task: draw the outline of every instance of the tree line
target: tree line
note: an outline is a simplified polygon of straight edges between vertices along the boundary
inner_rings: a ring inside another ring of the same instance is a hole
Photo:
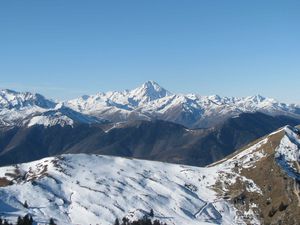
[[[153,220],[154,216],[154,212],[151,208],[150,212],[141,219],[136,220],[134,221],[130,221],[128,218],[124,217],[121,220],[121,221],[117,218],[114,223],[113,225],[168,225],[165,223],[163,223],[158,220]],[[0,225],[33,225],[34,222],[32,216],[28,214],[23,217],[19,216],[16,224],[14,224],[10,222],[5,219],[0,218]],[[57,225],[52,217],[50,219],[48,224],[51,225]]]
[[[119,218],[118,220],[117,218],[114,224],[115,225],[168,225],[165,223],[163,223],[158,220],[154,220],[152,223],[152,220],[149,218],[144,218],[137,220],[133,221],[129,221],[129,219],[125,217],[124,217],[121,222],[120,224]]]
[[[0,218],[0,225],[33,225],[33,221],[34,222],[31,215],[28,214],[23,217],[19,216],[17,220],[17,222],[18,223],[14,224],[5,219]],[[54,219],[50,218],[52,219],[50,219],[48,224],[51,225],[56,225],[56,222],[55,224]]]
[[[152,208],[149,213],[148,213],[141,219],[136,220],[134,221],[130,221],[128,218],[124,217],[122,219],[120,223],[119,219],[116,219],[114,225],[168,225],[165,223],[163,223],[158,220],[154,220],[152,223],[152,219],[154,218],[154,212]]]

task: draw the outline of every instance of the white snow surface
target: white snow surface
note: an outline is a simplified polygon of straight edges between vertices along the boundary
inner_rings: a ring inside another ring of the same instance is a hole
[[[52,157],[37,161],[20,165],[0,168],[0,177],[6,177],[14,182],[14,185],[0,188],[0,214],[11,221],[15,221],[17,215],[23,215],[29,213],[33,216],[34,220],[42,224],[48,222],[50,217],[55,218],[59,224],[113,224],[116,217],[120,218],[125,216],[132,220],[140,218],[152,209],[155,215],[153,219],[158,219],[169,224],[189,224],[193,225],[208,224],[244,224],[237,215],[235,208],[216,194],[211,187],[217,180],[220,167],[202,168],[149,161],[94,155],[79,154],[77,155],[64,155],[58,158]],[[21,179],[15,179],[7,174],[16,172],[20,175]],[[26,209],[22,206],[26,200],[30,208]]]
[[[62,115],[58,117],[60,118],[53,118],[46,116],[36,116],[30,119],[30,120],[27,126],[30,127],[36,125],[42,125],[47,127],[49,126],[53,126],[58,124],[62,126],[64,126],[68,125],[73,126],[74,122],[73,120],[66,116]]]

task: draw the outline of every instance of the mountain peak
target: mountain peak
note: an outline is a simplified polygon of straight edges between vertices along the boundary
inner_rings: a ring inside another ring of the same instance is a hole
[[[132,98],[139,101],[143,103],[151,101],[164,97],[171,95],[171,93],[167,90],[160,86],[157,82],[153,81],[147,81],[141,86],[131,91]]]
[[[157,82],[150,80],[148,81],[147,81],[144,83],[143,83],[142,87],[147,88],[153,88],[158,90],[162,88]]]
[[[1,94],[16,94],[19,93],[15,91],[10,89],[2,89],[0,90]]]
[[[266,97],[264,97],[259,94],[255,95],[248,98],[257,103],[264,101],[265,99],[266,101]]]
[[[0,108],[9,108],[7,109],[17,108],[17,109],[28,106],[38,106],[42,108],[53,108],[56,104],[56,103],[47,99],[43,96],[39,94],[28,92],[19,92],[12,90],[8,89],[4,89],[0,91]]]

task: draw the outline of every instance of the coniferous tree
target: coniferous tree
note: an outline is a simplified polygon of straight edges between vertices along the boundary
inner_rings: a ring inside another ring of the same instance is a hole
[[[32,225],[33,221],[32,217],[28,214],[23,217],[23,221],[22,225]]]
[[[28,214],[23,217],[23,218],[19,216],[17,220],[17,225],[31,225],[33,224],[33,220],[31,216]]]
[[[125,217],[122,219],[122,225],[128,225],[129,223],[129,219]]]
[[[115,221],[114,225],[120,225],[118,217]]]
[[[33,219],[30,215],[30,221],[29,219],[30,224],[33,224]]]
[[[161,225],[161,224],[158,220],[154,220],[153,225]]]
[[[49,225],[56,225],[56,223],[55,223],[53,218],[50,218]]]
[[[154,217],[154,213],[153,209],[151,209],[149,215],[150,217]]]
[[[25,201],[23,205],[26,209],[27,208],[29,207],[27,201]]]
[[[20,215],[19,217],[18,215],[17,224],[18,225],[23,225],[23,220]]]
[[[152,224],[151,218],[150,220],[147,216],[142,217],[144,218],[134,221],[128,221],[130,220],[125,217],[122,220],[122,224],[120,225],[168,225],[165,223],[163,223],[158,220],[154,220]],[[113,225],[116,225],[116,221],[115,224]]]

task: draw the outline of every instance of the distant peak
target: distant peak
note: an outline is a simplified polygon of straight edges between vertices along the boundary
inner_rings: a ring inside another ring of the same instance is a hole
[[[152,90],[158,92],[162,91],[163,90],[167,91],[165,90],[167,89],[165,89],[158,84],[157,82],[151,80],[149,81],[148,81],[142,84],[143,85],[136,89],[147,90]]]
[[[36,106],[38,106],[42,108],[51,108],[55,107],[56,103],[54,101],[46,99],[44,96],[36,93],[26,92],[20,92],[8,89],[3,89],[1,90],[0,91],[0,108],[6,108],[10,109],[14,108],[19,109],[23,107]]]
[[[136,98],[142,100],[142,102],[146,102],[158,99],[159,98],[160,98],[171,95],[171,93],[159,85],[157,82],[153,81],[150,80],[142,84],[143,85],[131,91],[131,94]]]
[[[145,87],[160,87],[161,89],[161,87],[157,82],[150,80],[148,81],[147,81],[142,85]]]
[[[250,97],[249,96],[250,99],[255,101],[256,102],[261,102],[265,100],[266,98],[258,94]]]
[[[220,96],[216,94],[217,95],[211,95],[210,94],[209,99],[214,100],[220,101],[222,99],[221,96]]]
[[[89,100],[87,99],[91,96],[87,95],[83,95],[80,97],[84,100]]]
[[[4,94],[19,94],[19,92],[13,91],[15,90],[7,89],[1,89],[0,92]]]

